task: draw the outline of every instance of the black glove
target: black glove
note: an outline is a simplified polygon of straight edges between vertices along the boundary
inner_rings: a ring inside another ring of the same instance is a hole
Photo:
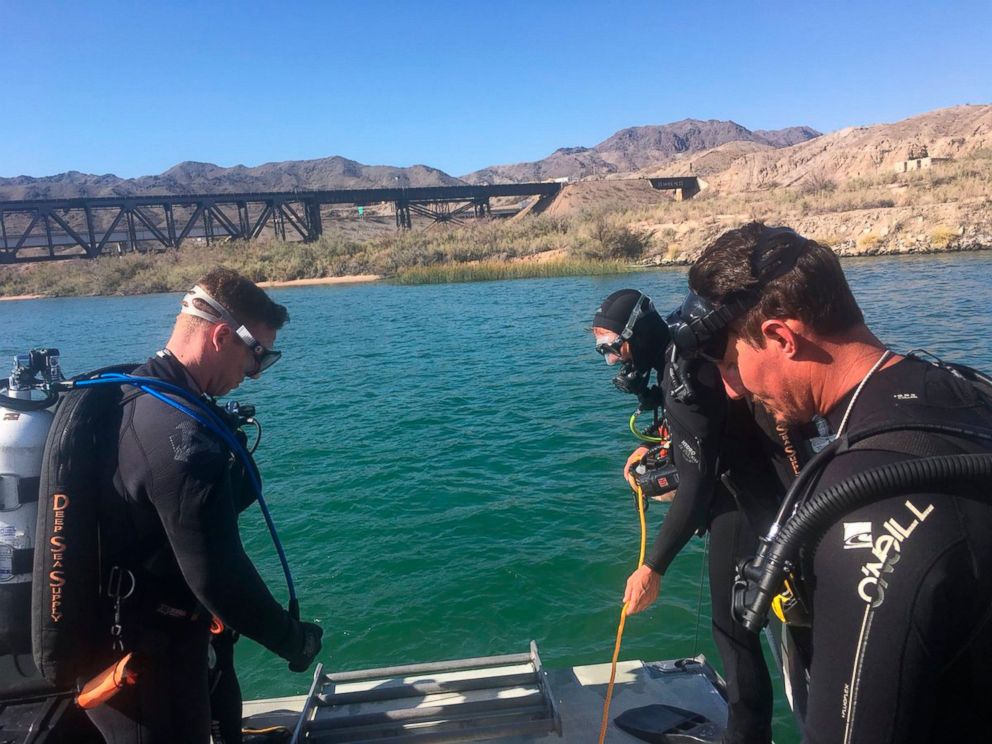
[[[292,632],[293,636],[289,653],[281,654],[289,663],[289,670],[295,672],[303,672],[307,670],[321,649],[323,630],[320,626],[312,623],[293,621],[294,625]]]

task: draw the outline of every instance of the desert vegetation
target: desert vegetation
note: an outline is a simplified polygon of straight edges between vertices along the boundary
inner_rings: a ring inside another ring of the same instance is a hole
[[[361,240],[328,233],[315,243],[285,242],[217,242],[209,246],[197,241],[186,241],[180,250],[106,256],[93,260],[31,264],[0,269],[0,295],[36,295],[65,296],[107,294],[136,294],[175,291],[186,287],[217,264],[233,267],[256,281],[279,281],[368,274],[378,275],[404,283],[429,283],[543,276],[615,273],[629,270],[650,244],[650,234],[624,225],[622,215],[599,213],[569,219],[538,216],[514,222],[488,220],[463,227],[402,231]]]
[[[133,294],[182,290],[214,265],[232,266],[258,282],[372,274],[403,283],[447,282],[486,279],[621,272],[636,267],[690,262],[707,242],[724,230],[756,218],[772,224],[789,224],[846,255],[988,248],[992,241],[992,150],[980,150],[960,159],[911,173],[880,172],[872,176],[841,180],[813,174],[798,185],[727,194],[705,190],[693,199],[680,203],[659,191],[655,203],[626,206],[621,198],[610,202],[573,198],[567,210],[551,208],[544,214],[508,220],[486,220],[462,226],[424,225],[408,231],[385,231],[365,236],[328,230],[318,242],[307,244],[292,242],[186,242],[179,251],[104,256],[100,259],[0,267],[0,295],[52,295]],[[582,182],[569,187],[581,196]]]

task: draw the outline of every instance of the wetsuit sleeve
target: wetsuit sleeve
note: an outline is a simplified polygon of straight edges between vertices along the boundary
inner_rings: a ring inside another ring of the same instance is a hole
[[[135,426],[135,436],[147,462],[142,489],[158,514],[183,576],[198,600],[227,625],[281,655],[287,653],[287,645],[294,643],[292,619],[271,595],[243,548],[238,528],[236,499],[229,474],[229,455],[225,447],[212,435],[188,418],[159,416],[143,418],[154,422],[146,428]]]
[[[247,469],[239,460],[235,459],[231,465],[230,472],[230,477],[235,508],[239,514],[256,502],[257,494],[253,485]],[[253,459],[251,459],[251,466],[259,483],[261,483],[260,473]]]
[[[726,415],[726,398],[716,368],[708,363],[690,371],[696,384],[696,400],[692,403],[683,403],[669,398],[666,391],[666,413],[672,438],[673,458],[679,474],[679,488],[644,563],[662,575],[695,532],[706,526],[716,482],[721,437]]]

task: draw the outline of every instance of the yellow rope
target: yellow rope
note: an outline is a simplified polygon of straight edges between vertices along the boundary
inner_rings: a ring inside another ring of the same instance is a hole
[[[255,735],[280,734],[282,738],[288,738],[291,733],[290,729],[285,726],[278,725],[261,728],[242,728],[242,735]]]
[[[606,734],[609,721],[609,714],[616,674],[616,670],[627,613],[628,604],[624,603],[621,611],[612,661],[610,678],[605,699],[599,739],[599,744],[603,744]],[[640,485],[637,489],[639,518],[641,532],[638,568],[643,564],[646,545],[646,526],[644,502],[645,501]]]

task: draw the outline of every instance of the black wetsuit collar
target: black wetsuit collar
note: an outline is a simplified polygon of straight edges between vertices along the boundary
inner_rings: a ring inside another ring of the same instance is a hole
[[[211,398],[204,393],[186,367],[167,349],[162,349],[133,372],[134,376],[144,376],[158,378],[184,388],[212,402]],[[128,385],[122,402],[126,402],[143,393],[140,389]]]

